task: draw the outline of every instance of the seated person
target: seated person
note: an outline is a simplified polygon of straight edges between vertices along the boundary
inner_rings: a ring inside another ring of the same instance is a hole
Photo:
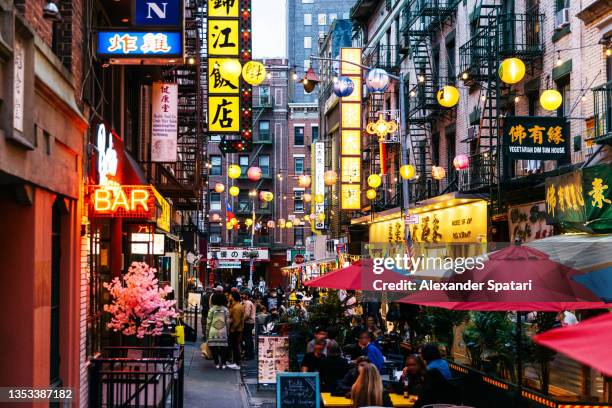
[[[319,372],[321,362],[324,356],[323,350],[326,345],[326,341],[322,339],[314,339],[313,351],[305,354],[301,364],[301,372]]]
[[[328,336],[327,331],[324,327],[317,327],[314,334],[314,339],[310,341],[307,345],[306,350],[307,353],[313,352],[314,348],[315,341],[318,339],[323,340],[325,345],[323,349],[323,354],[326,355],[327,353]]]
[[[367,356],[359,356],[354,360],[353,364],[345,375],[337,384],[335,391],[331,391],[332,395],[339,396],[345,396],[346,398],[350,398],[351,389],[357,378],[359,374],[359,366],[365,363],[371,363]]]
[[[379,371],[382,369],[384,362],[384,358],[381,351],[377,346],[373,344],[373,334],[365,329],[359,336],[359,340],[358,344],[362,350],[363,354],[367,356],[371,362]]]
[[[341,350],[337,342],[332,340],[328,343],[327,350],[327,356],[322,359],[319,366],[321,389],[322,392],[334,392],[339,382],[348,372],[350,367],[348,361],[344,358],[342,356]]]
[[[393,405],[388,393],[383,390],[383,385],[381,377],[378,370],[373,364],[367,363],[363,363],[358,368],[359,375],[356,381],[351,388],[351,398],[353,403],[352,408],[376,406],[392,407]]]
[[[395,393],[402,394],[407,390],[409,395],[419,395],[423,384],[426,367],[424,361],[420,356],[415,354],[416,355],[409,355],[406,359],[404,368],[403,368],[401,377],[395,387]]]
[[[421,350],[421,355],[427,364],[419,397],[413,408],[419,408],[433,404],[442,403],[453,404],[456,399],[456,392],[455,388],[449,381],[452,377],[448,363],[442,359],[437,344],[430,343],[424,345]]]

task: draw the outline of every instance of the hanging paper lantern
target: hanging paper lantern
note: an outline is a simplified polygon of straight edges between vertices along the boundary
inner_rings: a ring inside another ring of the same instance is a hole
[[[324,221],[326,217],[324,213],[319,213],[318,215],[317,213],[316,219],[317,221],[322,222]]]
[[[268,191],[261,191],[259,194],[259,196],[260,200],[268,202],[272,201],[274,196],[272,192]]]
[[[372,174],[368,177],[367,182],[368,186],[373,187],[371,188],[376,188],[380,186],[382,182],[380,175],[376,174]]]
[[[352,94],[354,88],[354,84],[352,80],[348,77],[344,76],[340,76],[335,82],[333,86],[333,92],[336,96],[341,97],[346,97]]]
[[[223,193],[225,191],[225,187],[224,184],[220,183],[216,183],[214,188],[215,192],[219,193]]]
[[[262,83],[266,77],[266,70],[264,65],[260,62],[251,60],[244,65],[242,69],[242,75],[245,81],[246,82],[251,85],[258,85]]]
[[[519,82],[524,78],[526,69],[523,61],[517,58],[506,58],[500,65],[498,71],[499,76],[502,81],[508,84],[515,84]]]
[[[240,190],[237,186],[233,186],[229,188],[229,194],[234,197],[235,197],[239,195]]]
[[[316,194],[315,197],[315,203],[320,204],[324,202],[324,198],[323,194]]]
[[[220,70],[223,77],[239,78],[242,71],[242,67],[238,59],[223,59],[220,64]]]
[[[211,216],[211,221],[214,222],[219,222],[221,219],[220,215],[217,213],[213,213]]]
[[[329,170],[324,173],[324,184],[328,186],[330,186],[335,185],[338,179],[338,177],[337,173],[333,170]]]
[[[311,182],[311,177],[308,175],[300,175],[298,178],[298,184],[300,187],[307,188],[310,186]]]
[[[303,198],[304,202],[308,203],[311,202],[312,198],[311,194],[307,193],[305,193],[304,195],[303,193]]]
[[[262,228],[262,224],[260,222],[256,222],[254,226],[255,230],[257,230],[257,231],[261,229]]]
[[[267,224],[266,224],[268,228],[274,228],[275,226],[275,222],[272,220],[267,221]]]
[[[239,222],[237,218],[232,218],[230,221],[231,224],[233,225],[237,225]]]
[[[292,228],[293,226],[293,222],[291,221],[287,221],[285,224],[285,228]]]
[[[245,221],[245,225],[247,226],[251,226],[253,224],[253,220],[251,218],[247,218]]]
[[[228,167],[228,177],[232,179],[235,179],[241,176],[241,170],[240,166],[233,164]]]
[[[456,156],[453,160],[453,166],[454,166],[456,170],[462,170],[466,169],[469,165],[469,160],[468,156],[464,154],[461,154]]]
[[[443,167],[437,166],[432,166],[432,177],[437,180],[439,180],[443,179],[446,175],[445,169]]]
[[[369,71],[366,78],[366,85],[369,92],[379,93],[385,91],[389,83],[389,77],[386,71],[380,68],[376,68]]]
[[[316,215],[313,213],[312,212],[309,216],[310,221],[311,220],[315,220],[316,219]]]
[[[232,225],[232,223],[228,221],[227,223],[226,221],[226,228],[229,230],[233,229],[234,225],[233,223]]]
[[[366,197],[371,200],[374,200],[376,197],[376,190],[372,189],[368,189],[366,192]]]
[[[400,168],[399,172],[401,177],[406,180],[411,180],[415,175],[415,170],[414,166],[408,164],[406,165],[402,165]]]
[[[316,74],[313,68],[312,67],[307,70],[307,71],[304,77],[301,81],[303,85],[304,90],[306,93],[310,93],[314,90],[315,86],[319,83],[319,79]]]
[[[561,105],[563,101],[563,97],[562,97],[561,93],[556,90],[545,90],[540,97],[540,103],[542,107],[546,110],[550,111],[554,111],[558,109]]]
[[[454,106],[458,103],[459,99],[459,92],[457,88],[453,86],[447,85],[438,91],[437,96],[438,103],[443,107],[450,108]]]
[[[256,181],[260,180],[262,176],[262,172],[261,168],[257,167],[250,167],[247,171],[247,176],[250,181]]]

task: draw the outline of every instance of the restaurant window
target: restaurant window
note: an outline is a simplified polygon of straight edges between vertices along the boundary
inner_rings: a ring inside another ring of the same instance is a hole
[[[302,190],[294,190],[294,212],[297,213],[303,213],[304,211],[304,203],[303,199],[304,191]]]
[[[249,156],[247,155],[240,155],[239,158],[239,165],[241,169],[241,175],[246,175],[248,170],[249,164]]]
[[[210,175],[222,175],[222,161],[221,156],[217,155],[212,155],[211,158],[211,164]]]
[[[270,174],[270,156],[268,155],[260,155],[259,158],[259,167],[260,167],[262,171],[262,175],[267,176],[271,175]]]
[[[293,229],[294,231],[294,245],[297,246],[304,246],[304,228],[300,227],[298,227]]]
[[[297,146],[303,146],[304,144],[304,127],[302,126],[295,126],[294,129],[294,145]]]
[[[294,160],[294,174],[299,175],[303,174],[304,172],[304,158],[302,157],[295,157]]]
[[[264,141],[270,141],[270,135],[271,137],[270,130],[270,122],[267,120],[263,120],[259,122],[259,140]]]

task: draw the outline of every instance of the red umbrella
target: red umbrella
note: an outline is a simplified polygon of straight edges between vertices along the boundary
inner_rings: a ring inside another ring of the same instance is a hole
[[[564,354],[577,361],[596,369],[607,376],[612,376],[612,347],[610,347],[610,340],[606,333],[612,333],[612,313],[606,313],[606,314],[586,320],[576,325],[554,329],[537,335],[532,339],[537,343]]]
[[[305,286],[335,289],[354,290],[363,290],[408,291],[404,284],[409,281],[408,277],[394,272],[386,268],[379,274],[374,273],[372,262],[370,259],[364,259],[347,267],[326,274],[311,280],[304,283]],[[386,285],[383,289],[382,285]]]

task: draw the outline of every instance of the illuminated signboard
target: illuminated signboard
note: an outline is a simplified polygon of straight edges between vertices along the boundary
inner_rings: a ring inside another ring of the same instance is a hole
[[[320,194],[325,198],[325,186],[324,182],[325,162],[325,142],[315,142],[315,153],[314,158],[315,162],[314,193],[315,196]],[[315,215],[324,214],[324,200],[321,202],[315,202]],[[324,229],[326,223],[316,218],[315,229]]]
[[[251,58],[251,27],[250,0],[208,0],[207,19],[208,84],[208,132],[223,135],[219,146],[223,153],[252,151],[252,131],[251,127],[252,119],[252,87],[241,78],[241,69]]]
[[[164,255],[165,251],[165,234],[138,233],[131,233],[131,254],[140,254],[145,255],[149,254],[158,255]]]
[[[172,83],[155,82],[152,85],[151,139],[151,161],[156,162],[176,162],[178,153],[177,148],[178,122],[178,84]]]
[[[180,0],[134,0],[134,23],[138,26],[181,26],[182,3]]]
[[[362,110],[361,105],[361,70],[359,66],[362,57],[360,48],[341,48],[341,75],[347,76],[355,83],[355,87],[351,95],[340,98],[340,119],[341,149],[341,209],[346,210],[358,210],[361,206],[361,139],[360,135]]]
[[[90,198],[91,208],[91,212],[92,216],[152,219],[155,215],[155,196],[150,185],[135,185],[109,186],[97,185],[91,187],[91,194]]]
[[[569,123],[565,118],[557,117],[506,117],[504,120],[503,132],[504,144],[506,147],[506,155],[513,159],[550,160],[557,160],[569,157],[570,147],[570,130]]]
[[[182,57],[183,53],[183,34],[177,31],[149,32],[125,31],[99,31],[97,35],[97,52],[99,56],[116,57],[137,57],[141,58],[154,57]]]
[[[171,207],[168,201],[152,186],[150,186],[155,196],[157,204],[158,209],[157,213],[156,220],[157,227],[166,232],[170,232],[171,216]]]

